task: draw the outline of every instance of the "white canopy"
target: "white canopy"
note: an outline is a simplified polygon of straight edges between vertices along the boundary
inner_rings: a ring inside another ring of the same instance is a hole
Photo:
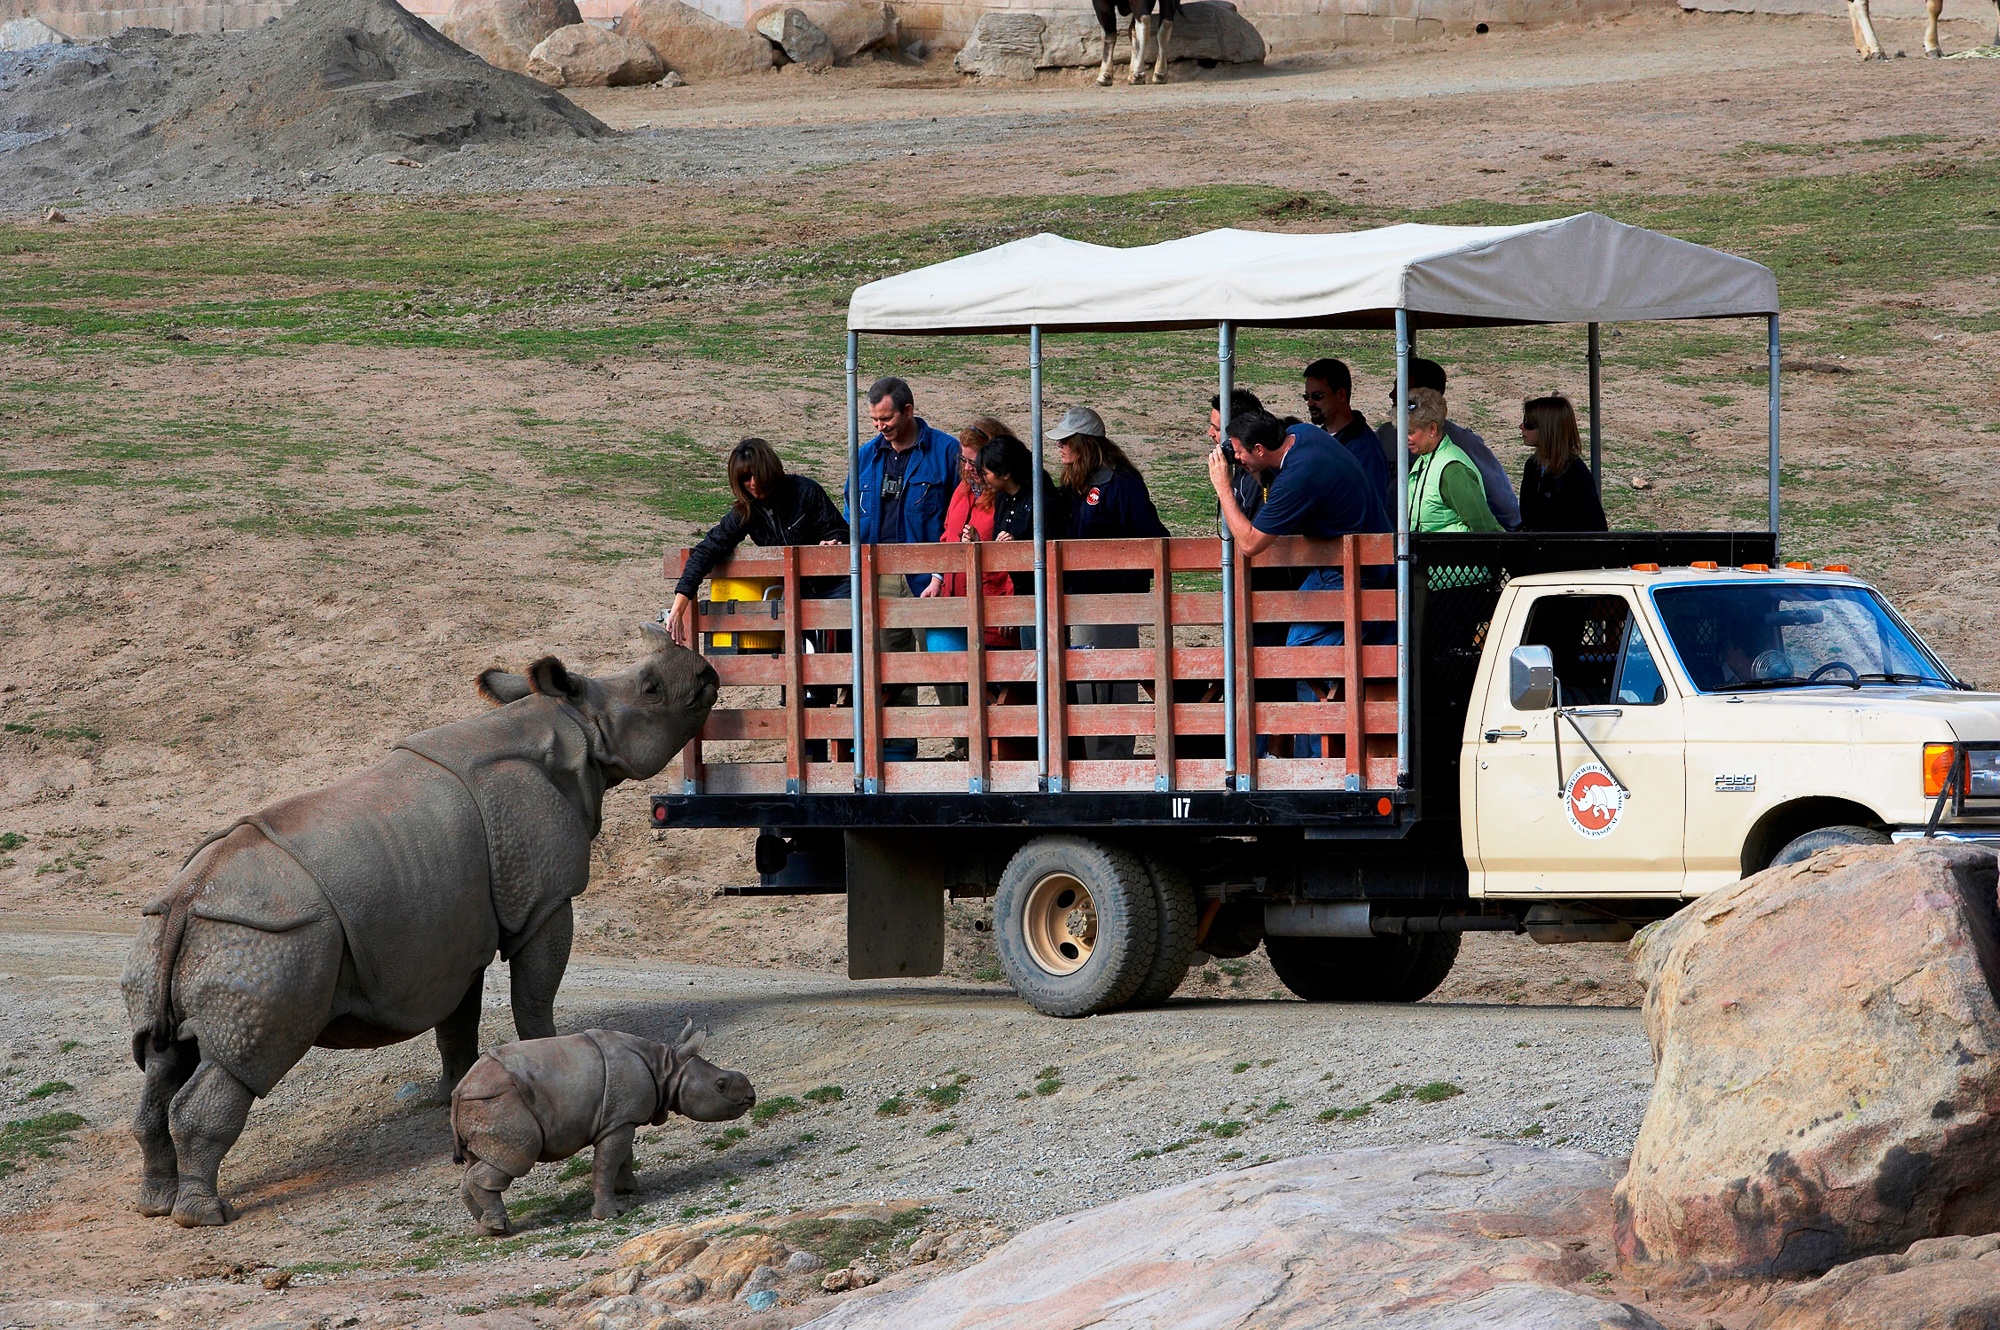
[[[1149,246],[1117,249],[1043,234],[864,285],[851,298],[847,327],[856,332],[914,334],[1013,332],[1188,328],[1232,321],[1242,326],[1392,327],[1395,309],[1409,310],[1413,327],[1717,318],[1776,314],[1778,307],[1775,274],[1757,262],[1587,213],[1549,221],[1502,227],[1403,225],[1339,234],[1291,234],[1222,229]]]

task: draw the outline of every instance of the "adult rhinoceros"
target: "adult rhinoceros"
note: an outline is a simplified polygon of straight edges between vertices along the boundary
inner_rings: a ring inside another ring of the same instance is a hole
[[[717,695],[711,666],[648,623],[650,655],[619,673],[590,679],[545,656],[522,676],[487,670],[477,687],[499,709],[411,736],[380,763],[326,788],[273,805],[210,837],[187,861],[165,894],[147,907],[121,983],[134,1030],[133,1051],[146,1077],[133,1129],[145,1153],[139,1210],[189,1226],[225,1223],[231,1214],[216,1192],[218,1166],[244,1127],[252,1099],[265,1096],[310,1047],[377,1048],[435,1029],[447,1091],[475,1062],[484,971],[496,953],[509,962],[514,1020],[521,1038],[554,1036],[553,1003],[572,946],[572,899],[587,886],[590,849],[608,787],[654,776],[702,725]]]

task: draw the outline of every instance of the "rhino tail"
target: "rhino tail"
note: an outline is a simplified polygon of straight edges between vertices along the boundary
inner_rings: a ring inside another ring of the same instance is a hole
[[[177,882],[170,893],[166,915],[158,941],[153,1008],[149,1025],[136,1032],[134,1038],[134,1057],[141,1069],[145,1068],[147,1051],[164,1052],[170,1045],[178,1026],[173,1017],[173,976],[185,937],[188,917],[194,901],[208,884],[209,874],[204,869]],[[205,849],[228,836],[245,823],[237,822],[209,834],[185,859],[180,871],[183,875]]]

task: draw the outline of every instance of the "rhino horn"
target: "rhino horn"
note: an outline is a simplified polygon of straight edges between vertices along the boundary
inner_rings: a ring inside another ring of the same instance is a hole
[[[480,696],[497,705],[504,705],[528,696],[532,691],[528,679],[521,675],[495,669],[481,672],[477,680],[477,690]]]
[[[583,689],[581,681],[571,675],[561,660],[554,656],[545,656],[530,664],[527,670],[527,682],[534,693],[572,702],[582,695]]]

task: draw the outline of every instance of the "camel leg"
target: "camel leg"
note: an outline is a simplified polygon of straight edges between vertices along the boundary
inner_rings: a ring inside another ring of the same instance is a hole
[[[1996,14],[1996,25],[1993,45],[2000,46],[2000,0],[1995,0]]]
[[[1104,48],[1101,66],[1096,80],[1099,86],[1111,86],[1114,78],[1113,74],[1117,31],[1116,17],[1114,13],[1105,25],[1103,33]]]
[[[515,1179],[491,1163],[475,1159],[469,1162],[461,1186],[461,1197],[475,1219],[478,1230],[482,1236],[502,1236],[511,1231],[503,1194]]]
[[[635,1127],[627,1123],[597,1140],[594,1145],[592,1176],[594,1199],[592,1217],[599,1219],[614,1218],[624,1210],[616,1195],[621,1176],[629,1175]]]
[[[169,1111],[171,1135],[180,1168],[177,1194],[171,1217],[183,1227],[226,1224],[233,1215],[218,1195],[217,1180],[221,1160],[241,1135],[254,1097],[252,1091],[216,1063],[204,1060],[173,1098]]]
[[[139,1213],[152,1218],[172,1213],[179,1188],[178,1160],[169,1124],[169,1105],[196,1069],[199,1054],[193,1041],[177,1041],[162,1051],[146,1050],[145,1078],[132,1130],[141,1148],[144,1161],[138,1206]]]
[[[1942,58],[1938,28],[1943,6],[1943,0],[1927,0],[1927,20],[1924,39],[1925,53],[1929,58]]]
[[[1155,20],[1151,14],[1143,16],[1135,14],[1132,21],[1132,48],[1129,80],[1134,86],[1146,82],[1145,69],[1145,53],[1152,40]]]
[[[1170,20],[1161,19],[1156,21],[1158,30],[1158,42],[1153,80],[1157,84],[1166,83],[1167,67],[1173,25]]]
[[[570,903],[564,902],[510,960],[511,1001],[516,1029],[522,1039],[553,1037],[556,1033],[553,1012],[554,1001],[569,958],[573,936],[573,915]]]
[[[441,1095],[447,1098],[478,1057],[478,1045],[485,973],[484,967],[475,976],[458,1008],[435,1028],[435,1038],[442,1060],[442,1074],[439,1087]]]
[[[1851,25],[1853,29],[1856,47],[1864,59],[1886,59],[1870,19],[1868,0],[1848,0]]]

